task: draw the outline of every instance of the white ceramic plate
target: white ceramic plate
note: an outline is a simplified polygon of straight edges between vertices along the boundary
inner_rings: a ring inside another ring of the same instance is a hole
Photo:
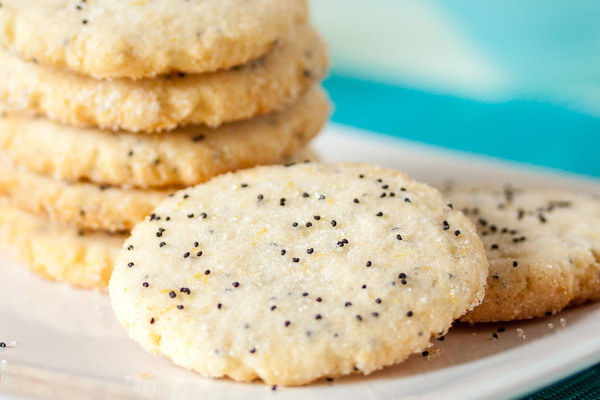
[[[455,325],[443,341],[436,341],[428,356],[415,355],[405,362],[368,376],[355,376],[298,388],[279,388],[275,391],[262,383],[243,384],[225,380],[206,379],[171,364],[167,359],[148,355],[130,339],[114,318],[106,294],[75,289],[35,276],[0,253],[0,340],[10,346],[0,350],[0,399],[28,398],[69,399],[95,398],[126,399],[227,399],[231,398],[258,399],[371,399],[442,398],[447,399],[504,398],[525,394],[600,361],[600,304],[592,304],[541,319],[505,324]],[[567,187],[600,195],[600,183],[574,176],[551,173],[480,157],[433,148],[333,125],[317,141],[315,146],[326,161],[356,161],[376,163],[400,169],[421,180],[435,184],[450,179],[457,181],[478,180]],[[491,337],[496,331],[498,339]]]

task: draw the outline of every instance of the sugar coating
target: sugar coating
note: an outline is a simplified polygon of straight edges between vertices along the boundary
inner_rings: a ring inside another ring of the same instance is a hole
[[[445,188],[443,193],[456,209],[462,210],[476,225],[485,247],[490,266],[486,295],[482,304],[464,316],[461,320],[481,322],[517,320],[553,314],[567,307],[581,304],[585,302],[600,299],[600,200],[583,194],[548,188],[519,189],[521,188],[467,184]]]
[[[124,1],[120,0],[87,1],[81,0],[3,0],[0,9],[0,46],[28,60],[34,60],[42,64],[67,69],[99,78],[139,78],[174,72],[202,73],[243,64],[264,54],[288,36],[295,25],[303,23],[308,16],[307,2],[303,0],[192,0],[185,1],[147,0]]]
[[[304,147],[318,134],[328,117],[329,107],[325,94],[318,86],[314,86],[296,104],[282,111],[258,117],[252,120],[233,123],[214,129],[203,126],[192,126],[167,133],[154,135],[103,131],[98,129],[69,127],[41,118],[34,119],[14,113],[0,113],[0,149],[13,160],[33,171],[69,181],[86,180],[101,184],[126,185],[142,188],[156,188],[172,186],[187,186],[203,182],[217,174],[257,165],[272,164]]]
[[[26,170],[21,166],[16,165],[0,154],[0,196],[4,196],[10,203],[28,212],[45,217],[60,224],[66,224],[88,230],[101,230],[113,232],[129,231],[169,195],[182,188],[171,188],[159,190],[112,186],[81,182],[67,182]],[[279,162],[281,163],[300,162],[307,160],[317,161],[319,157],[312,149],[305,148]]]
[[[136,226],[120,254],[108,288],[117,318],[147,351],[165,355],[179,365],[212,377],[228,377],[245,382],[258,378],[269,384],[300,385],[322,377],[333,377],[358,371],[366,374],[428,348],[431,336],[444,335],[454,320],[479,303],[483,296],[488,266],[481,242],[468,218],[448,207],[439,192],[396,171],[363,164],[303,164],[261,167],[218,176],[207,183],[177,193],[156,207],[152,216]]]
[[[50,279],[85,288],[106,288],[113,269],[114,263],[125,239],[125,235],[112,235],[102,232],[84,232],[72,227],[57,225],[42,218],[31,215],[7,203],[4,199],[0,198],[0,247],[17,260],[29,266],[33,271]]]
[[[227,122],[244,119],[271,112],[294,102],[325,74],[328,62],[324,43],[312,28],[306,25],[296,28],[289,40],[263,57],[238,68],[206,74],[177,74],[133,81],[129,79],[99,80],[66,70],[48,67],[25,61],[5,51],[0,52],[0,99],[14,111],[30,111],[70,125],[93,126],[115,130],[120,129],[134,132],[141,131],[153,132],[172,129],[182,125],[205,124],[215,127]]]
[[[6,197],[9,202],[31,213],[43,216],[58,223],[74,225],[81,229],[116,231],[128,231],[146,216],[150,214],[153,208],[177,189],[147,190],[96,185],[91,183],[79,182],[73,183],[59,180],[29,171],[19,166],[15,165],[5,157],[0,157],[0,194]]]

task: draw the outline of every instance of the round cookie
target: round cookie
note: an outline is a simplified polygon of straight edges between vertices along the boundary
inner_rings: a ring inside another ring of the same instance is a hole
[[[0,115],[0,149],[12,159],[31,170],[69,181],[88,180],[101,184],[120,185],[131,185],[139,188],[178,186],[188,186],[202,182],[220,173],[254,166],[274,163],[302,148],[319,132],[327,119],[329,110],[328,102],[321,89],[315,86],[294,105],[283,111],[258,117],[252,120],[228,124],[215,129],[202,126],[191,126],[160,135],[152,135],[121,132],[114,133],[96,129],[76,128],[57,124],[43,118],[31,119],[21,115],[6,113]]]
[[[128,1],[116,0],[91,1],[79,0],[3,0],[0,9],[0,46],[18,54],[23,58],[59,68],[64,68],[97,78],[140,78],[175,72],[204,73],[243,64],[266,53],[280,41],[285,39],[296,25],[306,22],[308,11],[307,0],[191,0],[187,1],[149,0]]]
[[[71,227],[56,225],[44,219],[34,216],[8,204],[0,198],[0,248],[8,253],[17,260],[26,264],[35,272],[51,279],[86,288],[106,288],[112,272],[115,261],[125,239],[125,235],[113,235],[102,232],[83,232]]]
[[[552,189],[523,189],[470,185],[460,185],[444,189],[445,196],[458,209],[462,210],[476,225],[485,247],[490,266],[486,295],[482,304],[461,318],[461,320],[479,322],[519,320],[556,313],[566,307],[600,299],[600,201],[587,195]]]
[[[146,216],[150,214],[155,207],[170,194],[181,188],[174,188],[159,190],[144,190],[127,187],[104,186],[83,182],[67,182],[29,171],[22,167],[14,165],[10,160],[0,155],[0,196],[6,197],[10,203],[30,213],[43,216],[61,224],[73,225],[81,229],[108,231],[112,232],[129,231]],[[302,162],[306,160],[318,161],[318,155],[310,149],[304,149],[285,159],[280,163]]]
[[[154,209],[154,216],[137,225],[121,251],[108,289],[117,318],[147,351],[168,356],[174,363],[212,377],[227,377],[248,382],[258,377],[268,384],[300,385],[322,377],[332,377],[359,371],[366,374],[399,361],[430,346],[430,337],[444,334],[455,319],[481,301],[488,268],[483,247],[469,219],[448,207],[439,192],[396,171],[363,164],[307,164],[261,167],[219,176],[204,184],[177,193]]]
[[[116,130],[121,129],[133,132],[170,130],[182,125],[195,124],[204,124],[215,127],[227,122],[244,119],[274,111],[290,104],[307,91],[313,82],[317,81],[325,75],[328,64],[325,45],[318,35],[309,25],[296,28],[289,41],[259,59],[241,67],[207,74],[193,75],[177,74],[136,81],[128,79],[98,80],[66,70],[46,67],[24,61],[7,52],[0,52],[0,99],[14,111],[31,111],[71,125],[87,125]]]

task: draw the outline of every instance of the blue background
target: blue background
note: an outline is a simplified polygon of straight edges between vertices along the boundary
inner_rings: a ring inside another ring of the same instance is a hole
[[[513,100],[496,103],[487,103],[363,80],[334,73],[324,84],[335,104],[332,121],[428,144],[507,159],[596,177],[600,177],[600,119],[586,114],[559,106],[534,100]]]
[[[334,122],[423,143],[511,160],[600,178],[600,2],[593,0],[565,2],[541,0],[453,0],[312,0],[313,22],[329,43],[333,69],[325,85],[335,105]]]

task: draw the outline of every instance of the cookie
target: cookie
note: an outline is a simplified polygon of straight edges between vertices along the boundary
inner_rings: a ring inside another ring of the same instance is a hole
[[[581,304],[585,302],[600,299],[600,200],[586,195],[554,189],[524,189],[469,185],[444,188],[444,193],[457,209],[462,210],[477,226],[478,232],[483,240],[490,265],[486,295],[482,304],[464,316],[461,320],[479,322],[517,320],[553,314],[567,307]]]
[[[5,196],[13,204],[33,214],[40,215],[59,223],[74,225],[81,229],[116,231],[130,231],[135,224],[151,213],[154,207],[175,190],[144,190],[97,185],[83,182],[71,183],[50,178],[13,165],[10,161],[3,156],[0,160],[0,195]]]
[[[241,67],[209,74],[192,75],[178,74],[134,81],[127,79],[99,80],[61,69],[50,68],[24,61],[7,52],[0,52],[0,100],[15,111],[32,111],[63,123],[80,126],[95,126],[116,130],[121,129],[134,132],[170,130],[182,125],[195,124],[205,124],[215,127],[224,123],[244,119],[274,111],[290,104],[307,91],[313,82],[317,81],[325,75],[328,63],[325,46],[317,33],[310,26],[303,26],[295,30],[289,42],[280,46],[262,58]]]
[[[289,156],[285,157],[276,164],[288,165],[298,163],[317,162],[321,161],[320,153],[313,148],[309,146],[296,152]]]
[[[30,61],[38,62],[44,65],[67,69],[98,78],[115,78],[124,77],[137,79],[175,72],[204,73],[243,64],[266,53],[280,41],[285,40],[294,27],[305,22],[308,13],[306,0],[198,0],[186,1],[152,0],[127,1],[115,0],[94,1],[40,0],[3,0],[0,9],[0,46]]]
[[[228,377],[245,382],[258,378],[269,384],[300,385],[322,377],[333,377],[358,371],[366,374],[399,361],[428,347],[432,336],[444,334],[455,319],[479,303],[483,296],[488,267],[483,247],[470,220],[448,206],[437,190],[412,180],[397,171],[361,164],[308,164],[262,167],[221,175],[204,184],[179,192],[156,207],[152,216],[135,227],[120,253],[109,287],[112,305],[119,320],[148,352],[166,355],[176,364],[212,377]]]
[[[155,190],[144,190],[127,187],[104,186],[83,182],[67,182],[29,171],[22,167],[14,165],[10,160],[0,155],[0,196],[6,197],[10,203],[30,213],[43,216],[58,223],[73,225],[81,229],[110,231],[111,232],[129,231],[146,216],[150,214],[155,207],[170,194],[174,193],[178,188]],[[282,163],[304,162],[306,160],[318,161],[318,156],[312,149],[303,149],[293,155],[285,158]]]
[[[8,204],[0,198],[0,248],[5,251],[17,260],[26,264],[35,272],[51,279],[86,288],[106,288],[107,284],[112,272],[114,263],[125,239],[125,235],[112,235],[101,232],[83,232],[71,227],[56,225],[40,217],[36,217]]]
[[[192,126],[176,130],[166,134],[152,135],[121,132],[115,133],[96,129],[76,128],[57,124],[43,118],[32,119],[16,114],[4,113],[0,120],[0,150],[31,170],[69,181],[88,180],[101,184],[120,185],[130,185],[141,188],[175,186],[187,186],[204,181],[220,173],[263,164],[272,164],[302,148],[320,131],[328,116],[328,101],[320,88],[313,87],[298,103],[283,111],[258,117],[252,120],[229,124],[213,129],[202,126]]]

